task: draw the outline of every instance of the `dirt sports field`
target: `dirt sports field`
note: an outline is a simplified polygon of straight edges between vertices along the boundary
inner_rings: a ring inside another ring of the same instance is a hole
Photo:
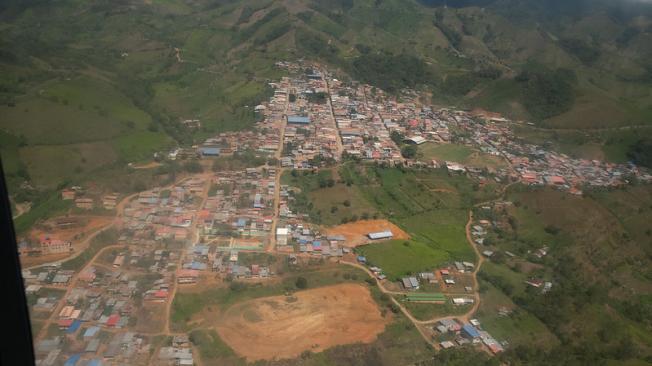
[[[267,297],[248,301],[233,306],[224,313],[217,330],[220,336],[235,352],[249,360],[294,358],[307,350],[318,352],[333,346],[360,342],[369,343],[375,340],[378,333],[383,331],[388,320],[382,317],[378,308],[366,287],[356,284],[342,284],[298,292],[291,298],[284,296]]]
[[[393,235],[393,239],[409,239],[409,235],[394,224],[386,220],[362,220],[345,224],[326,229],[327,235],[343,235],[347,240],[343,245],[350,247],[354,247],[371,242],[366,235],[372,232],[378,232],[388,230],[392,231]]]

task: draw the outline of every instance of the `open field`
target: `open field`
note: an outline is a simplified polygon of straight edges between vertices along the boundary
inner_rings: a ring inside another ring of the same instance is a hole
[[[465,305],[459,306],[453,305],[449,298],[445,304],[421,303],[405,301],[403,304],[414,317],[419,320],[426,321],[440,316],[461,315],[467,313],[472,307],[472,305]]]
[[[409,235],[396,225],[386,220],[379,219],[377,220],[363,220],[340,225],[328,228],[326,230],[327,235],[343,235],[346,239],[345,246],[354,247],[375,242],[366,237],[368,233],[390,230],[393,234],[393,239],[400,240],[409,239]]]
[[[297,289],[295,285],[297,278],[302,277],[306,279],[310,289],[344,283],[360,283],[368,276],[361,270],[347,266],[326,264],[314,267],[297,269],[287,272],[278,280],[263,284],[240,283],[232,288],[226,287],[211,287],[200,292],[182,288],[177,293],[173,301],[171,317],[171,328],[177,330],[188,330],[198,328],[212,327],[216,325],[215,312],[225,309],[234,304],[253,299],[271,296],[278,296]]]
[[[423,160],[431,160],[435,159],[438,160],[453,161],[461,163],[470,157],[473,153],[473,149],[464,145],[454,144],[445,144],[425,143],[425,144],[418,146],[418,153],[422,154]]]
[[[454,161],[466,165],[481,168],[488,167],[496,169],[507,165],[502,158],[483,153],[465,145],[455,144],[444,144],[427,143],[418,146],[418,160],[427,161],[435,160],[440,161]]]
[[[332,187],[319,188],[308,193],[308,197],[314,206],[314,210],[317,212],[321,222],[326,225],[335,225],[339,224],[344,220],[349,220],[353,218],[360,218],[371,217],[378,214],[376,209],[366,201],[357,187],[353,186],[350,187],[341,183],[337,183]]]
[[[345,184],[335,179],[335,172],[329,169],[323,169],[315,173],[307,171],[286,171],[281,178],[282,183],[299,188],[300,191],[294,193],[295,200],[292,204],[298,210],[308,213],[314,222],[325,225],[337,225],[350,220],[354,221],[359,218],[368,218],[377,216],[378,212],[373,205],[368,202],[358,186]],[[308,203],[313,204],[308,207]]]
[[[369,343],[375,340],[378,333],[382,332],[387,322],[381,315],[367,288],[353,284],[343,284],[298,292],[292,297],[279,296],[262,298],[234,305],[224,313],[223,319],[217,329],[222,339],[239,354],[250,360],[297,357],[304,351],[309,350],[318,352],[336,345],[361,342]]]
[[[419,271],[424,271],[431,270],[441,264],[450,260],[448,253],[421,242],[401,240],[393,240],[380,243],[376,243],[356,248],[356,252],[367,257],[368,264],[381,267],[390,280],[396,279],[411,273],[413,274]]]

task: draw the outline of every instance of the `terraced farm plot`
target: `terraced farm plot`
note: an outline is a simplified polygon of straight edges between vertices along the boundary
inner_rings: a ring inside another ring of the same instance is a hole
[[[238,354],[244,356],[248,361],[277,358],[291,358],[299,356],[304,351],[318,352],[334,346],[355,343],[372,343],[383,330],[388,321],[381,314],[368,289],[363,286],[355,284],[343,284],[298,292],[293,297],[279,296],[267,297],[239,303],[226,310],[217,330],[221,338]]]

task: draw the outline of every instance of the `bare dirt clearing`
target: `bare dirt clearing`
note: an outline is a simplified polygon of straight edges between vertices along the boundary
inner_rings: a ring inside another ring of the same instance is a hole
[[[318,352],[333,346],[360,342],[369,343],[375,340],[378,333],[382,332],[389,319],[382,317],[377,305],[372,298],[367,287],[355,284],[343,284],[298,292],[293,297],[279,296],[262,298],[244,302],[233,306],[226,311],[217,329],[220,336],[235,352],[249,360],[293,358],[308,350]]]
[[[49,237],[60,240],[72,242],[73,251],[69,253],[51,254],[47,254],[33,257],[29,256],[25,256],[21,257],[21,264],[25,267],[29,267],[51,262],[64,260],[76,253],[84,251],[88,244],[86,238],[93,233],[98,231],[110,224],[114,217],[107,216],[67,216],[65,217],[58,217],[47,221],[31,230],[28,235],[28,239],[36,243],[43,237]],[[68,226],[56,225],[63,223],[72,223]]]
[[[372,242],[366,235],[372,232],[377,232],[389,230],[393,233],[393,239],[409,239],[409,235],[397,226],[394,224],[386,220],[378,219],[380,220],[363,220],[340,225],[326,229],[327,235],[342,235],[347,239],[344,245],[350,247],[354,247],[365,244]]]

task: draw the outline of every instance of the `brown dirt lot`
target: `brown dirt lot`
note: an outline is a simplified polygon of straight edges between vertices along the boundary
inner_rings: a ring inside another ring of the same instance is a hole
[[[340,225],[326,229],[327,235],[343,235],[347,240],[343,245],[350,247],[354,247],[372,242],[367,237],[367,233],[391,230],[394,236],[393,239],[409,239],[409,235],[397,226],[394,224],[386,220],[378,219],[380,220],[363,220]]]
[[[33,257],[21,257],[21,263],[24,267],[28,267],[56,261],[63,260],[77,252],[82,251],[86,249],[87,244],[85,239],[92,233],[110,224],[113,219],[111,216],[75,216],[67,218],[77,222],[77,224],[69,227],[60,228],[55,225],[56,221],[64,218],[60,217],[49,220],[31,230],[28,235],[29,240],[38,243],[41,236],[48,235],[53,238],[72,242],[73,252],[60,254],[52,254]]]
[[[368,289],[358,284],[343,284],[297,292],[293,298],[282,296],[267,297],[244,302],[233,306],[225,312],[217,330],[221,338],[238,354],[249,360],[294,358],[307,350],[318,352],[334,346],[361,342],[366,343],[373,342],[378,334],[383,331],[388,320],[382,316]]]

